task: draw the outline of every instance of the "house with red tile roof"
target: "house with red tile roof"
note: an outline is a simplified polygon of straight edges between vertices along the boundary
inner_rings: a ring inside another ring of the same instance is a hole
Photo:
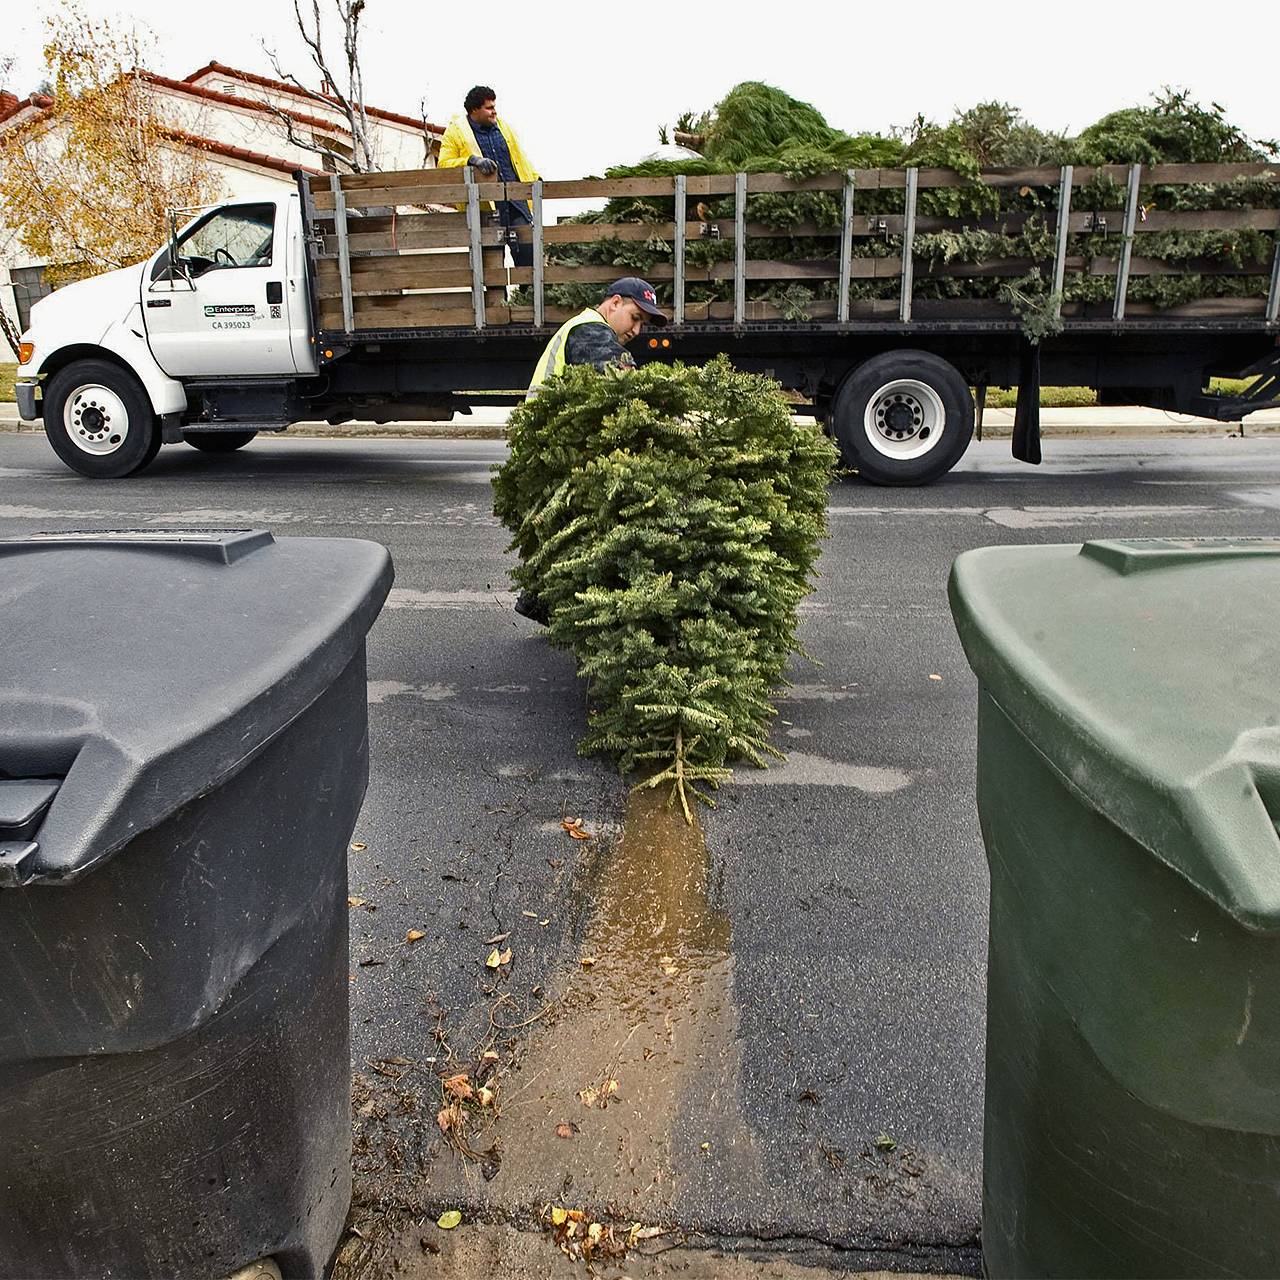
[[[297,170],[316,172],[346,171],[353,144],[342,108],[331,94],[313,92],[294,84],[212,61],[180,80],[149,72],[140,73],[168,143],[178,152],[198,152],[207,162],[221,198],[250,197],[292,186]],[[433,166],[443,126],[367,104],[365,110],[377,168],[387,170]],[[44,263],[27,256],[0,225],[0,305],[22,330],[26,325],[32,303],[51,290],[43,278]],[[0,140],[17,130],[53,127],[52,99],[36,92],[23,99],[10,92],[0,91]],[[9,357],[0,343],[0,361]]]

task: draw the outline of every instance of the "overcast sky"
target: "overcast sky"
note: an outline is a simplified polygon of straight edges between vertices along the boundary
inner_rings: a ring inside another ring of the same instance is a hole
[[[806,2],[755,7],[739,3],[559,1],[543,4],[423,4],[397,0],[367,0],[362,40],[367,102],[415,116],[424,97],[429,119],[444,124],[476,81],[496,87],[500,112],[517,128],[526,150],[545,178],[572,178],[637,159],[656,145],[658,127],[687,110],[710,108],[734,83],[761,79],[817,106],[834,126],[856,133],[906,125],[919,113],[943,121],[957,108],[993,98],[1013,103],[1040,127],[1076,131],[1112,109],[1142,103],[1163,84],[1186,88],[1199,100],[1224,104],[1231,120],[1255,136],[1280,136],[1280,101],[1274,78],[1249,50],[1274,50],[1280,31],[1280,7],[1271,0],[1220,0],[1211,6],[1168,0],[1159,5],[1114,3],[1053,6],[979,0],[874,4]],[[152,69],[179,79],[211,60],[271,75],[262,41],[277,48],[290,66],[304,67],[304,50],[294,34],[291,0],[222,0],[192,5],[173,0],[81,0],[87,13],[145,26],[157,37]],[[46,1],[17,9],[15,91],[27,92],[41,79],[42,22],[52,6]]]

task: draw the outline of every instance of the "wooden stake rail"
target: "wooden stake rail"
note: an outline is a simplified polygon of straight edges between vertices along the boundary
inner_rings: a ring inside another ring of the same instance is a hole
[[[1119,325],[1128,314],[1256,316],[1271,325],[1280,324],[1280,247],[1268,262],[1237,265],[1212,259],[1165,260],[1135,251],[1139,236],[1172,231],[1262,231],[1280,239],[1280,209],[1164,210],[1141,202],[1153,188],[1248,182],[1280,186],[1280,165],[1260,164],[1010,168],[984,171],[977,181],[943,168],[853,170],[798,179],[773,173],[666,176],[514,183],[488,182],[466,167],[304,178],[302,182],[317,257],[315,291],[323,328],[350,333],[373,329],[557,323],[565,309],[548,305],[545,290],[552,285],[608,283],[622,268],[547,261],[545,248],[605,243],[648,245],[669,257],[645,269],[651,280],[670,289],[676,323],[794,319],[795,311],[746,297],[747,282],[836,282],[835,298],[808,302],[803,309],[808,321],[819,324],[892,316],[902,324],[939,315],[1012,317],[1010,307],[989,299],[918,299],[916,282],[940,278],[1015,278],[1039,265],[1059,295],[1067,272],[1116,278],[1109,315]],[[1057,236],[1052,258],[945,262],[920,238],[948,231],[986,230],[1014,235],[1030,217],[1040,217]],[[1182,275],[1271,277],[1267,298],[1210,298],[1161,311],[1127,301],[1132,277]],[[547,200],[622,198],[668,201],[680,222],[545,222]],[[751,196],[802,191],[830,192],[842,217],[838,226],[807,221],[781,230],[752,216]],[[926,212],[928,191],[980,185],[1033,197],[1023,209],[959,217]],[[493,214],[494,202],[527,201],[537,219],[508,230]],[[853,281],[897,280],[897,299],[851,299]],[[750,257],[752,242],[794,240],[804,257]],[[511,239],[534,247],[535,267],[505,268],[505,246]],[[731,284],[731,301],[695,302],[687,298],[689,285]],[[858,210],[858,197],[885,191],[891,212]],[[1072,208],[1086,187],[1092,203],[1109,191],[1108,210]],[[508,305],[508,289],[524,286],[532,295],[532,305]],[[1090,236],[1092,258],[1072,251],[1071,237]],[[1095,314],[1091,306],[1062,306],[1062,315]],[[1098,255],[1099,238],[1115,250]],[[689,252],[715,241],[721,248]]]

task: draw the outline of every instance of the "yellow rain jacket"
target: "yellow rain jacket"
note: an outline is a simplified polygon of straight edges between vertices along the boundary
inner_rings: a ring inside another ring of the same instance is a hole
[[[464,114],[452,118],[442,138],[437,163],[440,168],[464,167],[471,156],[482,156],[468,117]],[[532,182],[540,177],[525,155],[513,129],[499,117],[495,122],[507,144],[513,165],[521,182]],[[492,211],[495,205],[486,201],[486,207]]]
[[[561,325],[554,334],[540,357],[526,396],[532,396],[549,377],[563,374],[567,366],[566,347],[569,334],[580,325],[595,323],[604,324],[608,323],[595,307],[588,307]]]

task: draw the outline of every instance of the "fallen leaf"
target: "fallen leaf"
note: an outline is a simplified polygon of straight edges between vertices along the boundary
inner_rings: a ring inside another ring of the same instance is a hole
[[[619,1090],[619,1082],[613,1078],[608,1078],[600,1090],[605,1100],[617,1094]]]
[[[639,1223],[636,1223],[633,1228],[636,1240],[641,1241],[654,1238],[665,1233],[665,1228],[659,1226],[641,1227]]]
[[[483,1107],[491,1105],[495,1096],[493,1091],[487,1087],[481,1087],[476,1092],[476,1097],[480,1105]]]
[[[874,1140],[873,1144],[877,1150],[885,1152],[892,1152],[898,1145],[896,1139],[882,1131]]]
[[[439,1127],[442,1132],[448,1132],[451,1126],[453,1117],[452,1108],[442,1108],[437,1115],[437,1122]]]
[[[507,965],[511,963],[513,956],[513,952],[511,948],[506,948],[500,955],[499,960],[501,965]]]
[[[351,851],[356,852],[364,851],[368,846],[363,842],[352,842],[349,847]]]
[[[521,913],[524,918],[532,919],[536,919],[537,917],[536,913],[525,910]]]
[[[501,963],[500,953],[496,947],[488,955],[485,962],[486,966],[492,969],[498,968]]]
[[[709,1153],[710,1149],[710,1145],[709,1142],[704,1142],[700,1144],[700,1150],[705,1153]]]
[[[560,826],[566,831],[571,831],[581,826],[582,820],[580,817],[566,817],[562,819]]]
[[[563,1207],[557,1206],[552,1206],[550,1212],[550,1218],[553,1225],[558,1227],[564,1225],[567,1220],[567,1212]]]
[[[590,1108],[594,1106],[599,1096],[599,1090],[595,1088],[585,1088],[578,1093],[579,1100],[586,1106]]]
[[[443,1087],[446,1092],[459,1099],[464,1100],[470,1099],[474,1093],[466,1072],[461,1072],[443,1081]]]
[[[350,908],[357,908],[363,906],[366,900],[363,898],[356,896],[348,896],[348,904]]]
[[[545,927],[549,925],[551,919],[545,919],[539,920],[539,924],[541,927]]]
[[[584,1211],[577,1209],[569,1209],[566,1214],[571,1222],[580,1222],[584,1221],[586,1216]]]
[[[943,678],[940,674],[934,673],[930,673],[928,677],[931,681],[941,682]]]
[[[597,962],[597,958],[590,956],[584,956],[580,958],[580,963],[583,969],[588,969],[594,966]]]
[[[598,1244],[603,1234],[603,1226],[598,1222],[594,1222],[589,1225],[587,1234],[589,1242],[593,1245]]]
[[[673,957],[669,956],[662,956],[659,961],[660,966],[665,975],[670,976],[675,976],[679,971],[678,967]]]
[[[579,1132],[579,1128],[576,1124],[570,1123],[559,1123],[555,1129],[555,1133],[558,1138],[565,1139],[571,1139],[575,1133]]]
[[[443,1230],[453,1230],[462,1223],[462,1215],[460,1211],[456,1210],[450,1210],[441,1214],[437,1221],[437,1226]]]
[[[510,937],[510,932],[506,932],[487,939],[485,945],[492,945],[501,943]]]
[[[482,1054],[482,1062],[497,1062],[500,1056],[496,1051],[489,1049]]]
[[[589,840],[593,838],[591,832],[579,827],[574,827],[567,833],[573,838],[579,840]]]
[[[416,929],[410,929],[406,934],[406,942],[411,944],[416,942],[426,936],[424,931]]]

